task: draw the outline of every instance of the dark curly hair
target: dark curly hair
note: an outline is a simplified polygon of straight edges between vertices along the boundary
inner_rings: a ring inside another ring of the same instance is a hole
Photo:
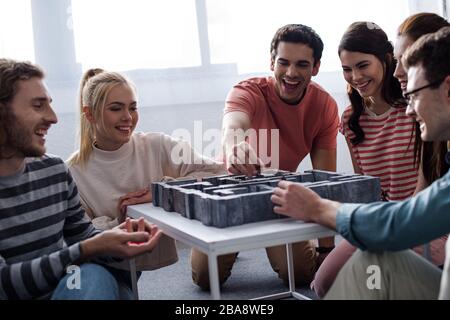
[[[280,42],[298,43],[306,44],[313,50],[314,64],[315,65],[320,61],[322,54],[324,46],[322,41],[318,34],[311,28],[307,26],[300,24],[288,24],[278,29],[273,38],[271,42],[271,46],[270,51],[272,60],[274,60],[277,54],[278,46]]]

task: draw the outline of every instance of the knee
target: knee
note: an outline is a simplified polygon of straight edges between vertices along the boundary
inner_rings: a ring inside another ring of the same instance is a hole
[[[191,267],[192,279],[194,283],[204,290],[209,289],[209,280],[208,263],[208,259],[206,255],[199,251],[192,249],[191,254]]]
[[[203,253],[193,249],[191,252],[191,258],[192,278],[194,283],[198,285],[201,289],[205,290],[209,290],[210,286],[209,270],[208,261],[208,256]],[[231,269],[234,263],[237,254],[227,254],[229,255],[217,256],[218,264],[219,284],[223,284],[228,278],[231,274]]]
[[[209,274],[207,270],[204,272],[200,272],[197,270],[192,270],[192,277],[193,283],[197,285],[203,290],[209,290],[210,286],[209,279]]]
[[[314,245],[307,241],[293,244],[294,275],[296,285],[307,285],[312,281],[316,268],[316,254]],[[286,285],[289,281],[288,265],[287,264],[286,247],[284,246],[279,246],[266,249],[270,262],[274,271],[278,273],[279,276]]]
[[[51,299],[88,300],[115,300],[119,299],[119,286],[114,276],[104,267],[100,265],[92,263],[84,263],[73,274],[67,275],[60,281]]]
[[[334,279],[329,279],[325,273],[325,275],[321,273],[317,272],[312,283],[311,287],[319,298],[323,298],[328,291],[332,284]]]
[[[332,285],[337,275],[342,268],[345,264],[351,257],[356,250],[352,245],[344,240],[332,251],[326,257],[323,261],[315,274],[314,279],[312,286],[313,289],[316,293],[319,298],[323,298],[329,289]]]
[[[119,286],[115,277],[104,267],[100,265],[92,263],[89,263],[81,265],[81,271],[82,285],[86,286],[86,294],[88,295],[88,299],[112,300],[119,299]]]

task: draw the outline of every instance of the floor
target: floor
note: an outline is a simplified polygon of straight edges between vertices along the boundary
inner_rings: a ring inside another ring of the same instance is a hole
[[[287,291],[287,288],[272,269],[268,260],[264,249],[240,252],[237,260],[232,270],[232,274],[222,287],[221,291],[222,299],[229,300],[245,300]],[[142,300],[206,300],[211,299],[209,292],[202,290],[192,282],[189,257],[190,257],[190,249],[181,245],[179,249],[179,261],[171,266],[152,271],[143,272],[138,284],[139,290],[139,298]],[[312,299],[317,299],[315,293],[308,288],[297,288],[298,292]]]

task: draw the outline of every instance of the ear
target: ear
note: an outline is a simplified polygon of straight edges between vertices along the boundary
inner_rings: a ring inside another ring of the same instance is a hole
[[[270,65],[270,69],[273,73],[274,69],[275,62],[274,58],[271,57]]]
[[[313,67],[312,72],[312,76],[316,76],[318,74],[320,67],[321,63],[320,59],[319,61],[317,61]]]
[[[450,75],[447,75],[445,79],[444,78],[444,83],[445,89],[447,92],[447,98],[449,98],[450,100]]]
[[[88,121],[92,124],[95,123],[95,120],[91,111],[91,108],[88,106],[83,106],[83,113]]]

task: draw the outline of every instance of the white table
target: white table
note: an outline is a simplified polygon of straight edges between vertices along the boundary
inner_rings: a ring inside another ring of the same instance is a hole
[[[258,298],[261,299],[277,299],[289,297],[294,297],[298,299],[308,299],[295,291],[295,284],[292,251],[292,244],[301,241],[333,236],[335,232],[317,224],[307,223],[289,218],[271,220],[225,228],[210,227],[203,225],[200,221],[187,219],[175,212],[167,212],[163,209],[147,203],[138,205],[129,206],[127,210],[128,216],[135,218],[143,217],[152,223],[156,224],[163,232],[169,236],[201,251],[208,255],[210,283],[211,294],[213,299],[220,299],[220,290],[218,273],[217,256],[224,254],[279,245],[286,244],[289,281],[289,291],[282,293]]]

